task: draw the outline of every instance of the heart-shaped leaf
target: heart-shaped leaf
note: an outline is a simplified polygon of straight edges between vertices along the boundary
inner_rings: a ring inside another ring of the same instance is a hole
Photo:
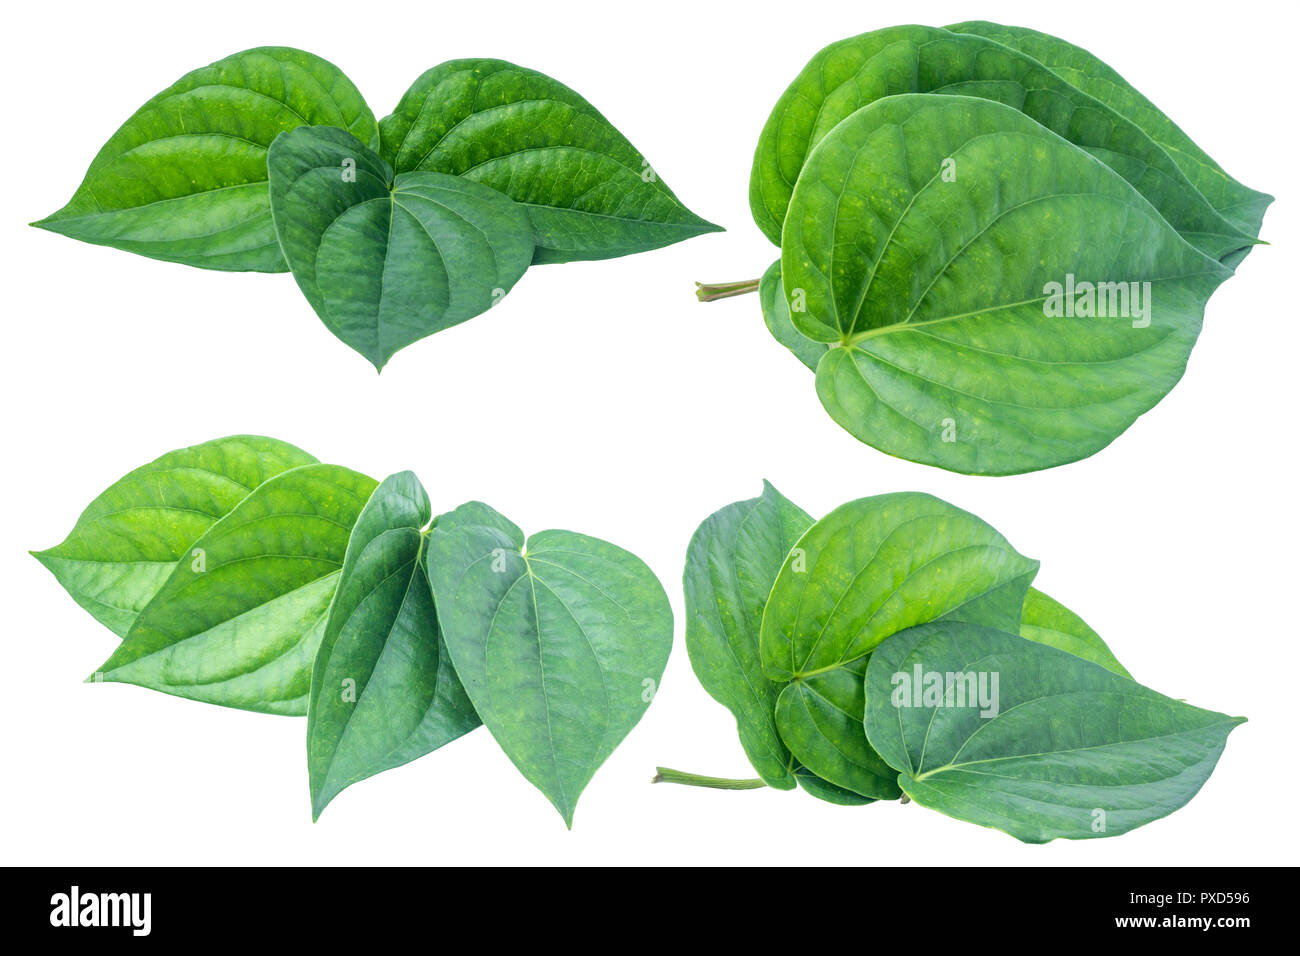
[[[329,330],[380,368],[399,348],[482,313],[501,299],[528,267],[534,249],[527,212],[502,193],[466,179],[430,172],[407,172],[396,176],[385,161],[349,134],[330,127],[298,129],[275,140],[269,155],[272,212],[285,256],[302,291]]]
[[[1033,58],[1076,88],[1101,102],[1136,125],[1161,146],[1190,182],[1223,217],[1248,236],[1258,236],[1265,212],[1273,197],[1247,187],[1229,175],[1179,127],[1113,69],[1091,53],[1059,38],[1022,27],[1007,26],[983,21],[969,21],[945,27],[949,32],[982,36],[1017,50]],[[1225,260],[1234,265],[1250,250],[1246,248]]]
[[[267,188],[267,151],[279,133],[305,125],[329,125],[343,128],[374,148],[378,145],[378,125],[360,93],[335,66],[306,52],[282,47],[263,47],[238,53],[190,73],[145,103],[102,147],[72,199],[63,208],[35,225],[91,243],[111,246],[159,259],[219,270],[277,272],[287,270],[272,223]]]
[[[693,670],[705,690],[735,716],[741,743],[752,765],[767,784],[778,789],[792,789],[796,784],[790,754],[776,728],[774,712],[782,685],[765,677],[759,652],[759,630],[768,596],[782,563],[799,536],[812,524],[812,519],[766,481],[760,497],[732,504],[711,515],[697,529],[688,548],[684,578],[686,617],[686,645]]]
[[[95,680],[131,683],[191,699],[260,712],[305,715],[312,669],[352,527],[376,485],[372,479],[335,465],[314,464],[290,469],[265,481],[193,543],[190,560],[180,562],[149,605],[138,616],[122,643],[94,676]]]
[[[415,759],[474,729],[481,724],[453,669],[438,627],[434,604],[421,558],[425,539],[420,531],[432,517],[428,497],[414,473],[405,472],[388,477],[373,493],[353,528],[313,671],[307,728],[308,764],[314,818],[342,790],[353,783]]]
[[[316,462],[314,457],[288,443],[258,436],[231,436],[170,452],[120,478],[88,505],[65,540],[56,547],[33,553],[80,605],[119,636],[125,636],[137,616],[167,580],[178,562],[188,555],[194,542],[267,479],[288,469]]]
[[[458,675],[484,724],[525,777],[547,796],[570,827],[577,798],[598,768],[643,715],[658,686],[672,645],[672,611],[662,587],[652,572],[634,555],[600,540],[566,531],[543,531],[525,540],[519,529],[488,506],[473,501],[439,518],[430,537],[426,565],[445,639]]]
[[[1089,456],[1109,443],[1169,391],[1181,376],[1200,328],[1206,300],[1231,271],[1185,243],[1148,203],[1110,168],[1007,106],[976,98],[911,95],[882,99],[854,114],[821,140],[802,171],[784,228],[782,278],[796,328],[807,337],[836,345],[818,362],[817,393],[834,419],[857,438],[893,455],[966,473],[1010,474],[1050,467]]]
[[[871,748],[862,732],[862,678],[870,652],[892,632],[944,617],[1017,628],[1024,598],[1039,563],[1019,555],[999,533],[976,517],[928,495],[903,493],[862,499],[843,505],[813,525],[799,540],[778,573],[762,620],[760,644],[764,673],[772,680],[785,681],[774,716],[781,738],[799,763],[834,785],[870,798],[891,799],[899,795],[892,771]]]
[[[783,245],[782,229],[802,167],[820,141],[846,117],[884,97],[901,94],[951,94],[1000,102],[1094,155],[1133,185],[1186,240],[1216,259],[1254,245],[1258,234],[1243,232],[1210,204],[1164,149],[1132,121],[1071,84],[1029,56],[984,37],[909,24],[879,30],[832,44],[814,57],[778,101],[759,139],[749,193],[755,221],[772,241]],[[938,172],[932,165],[926,179]],[[851,188],[845,198],[859,194]]]
[[[873,654],[866,675],[866,733],[872,745],[898,773],[898,784],[916,802],[954,817],[999,829],[1029,843],[1115,836],[1169,814],[1191,800],[1210,775],[1233,728],[1245,720],[1204,710],[1163,696],[1101,666],[1062,651],[994,629],[958,622],[939,622],[904,631],[887,639]]]
[[[424,73],[403,96],[394,113],[380,121],[383,157],[400,173],[419,170],[464,176],[502,191],[527,208],[536,232],[536,263],[608,258],[657,248],[721,228],[695,216],[676,197],[632,144],[579,94],[544,74],[496,59],[465,59],[447,62]]]

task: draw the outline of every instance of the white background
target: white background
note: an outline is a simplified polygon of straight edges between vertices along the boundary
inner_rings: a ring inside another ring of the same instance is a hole
[[[761,863],[1230,864],[1296,862],[1297,722],[1297,406],[1295,8],[1284,4],[913,3],[893,14],[883,4],[463,3],[296,5],[221,3],[219,15],[170,4],[17,5],[7,11],[3,55],[8,179],[0,195],[4,272],[3,649],[0,857],[6,863],[76,864],[419,863]],[[1275,195],[1259,247],[1213,299],[1183,383],[1095,458],[1044,473],[975,479],[893,459],[853,440],[819,407],[811,375],[766,333],[755,296],[699,305],[692,282],[756,278],[777,254],[750,221],[746,186],[755,140],[773,102],[810,56],[828,42],[908,20],[938,25],[975,16],[1034,27],[1085,46],[1121,71],[1239,180]],[[678,618],[676,645],[656,703],[583,794],[572,833],[483,731],[348,790],[311,824],[301,721],[211,707],[126,685],[83,685],[116,639],[78,607],[25,549],[55,545],[93,497],[127,471],[173,448],[241,431],[275,436],[377,477],[409,467],[420,475],[439,511],[479,497],[532,532],[551,526],[590,532],[638,552],[663,579]],[[1247,716],[1201,794],[1172,816],[1117,839],[1032,846],[910,804],[839,809],[797,792],[718,792],[648,783],[657,763],[714,775],[751,776],[728,713],[695,682],[683,645],[680,573],[694,527],[723,504],[758,494],[763,476],[815,515],[855,497],[906,489],[929,491],[983,517],[1043,566],[1037,584],[1088,619],[1142,683],[1205,707]],[[448,58],[492,55],[546,71],[586,96],[639,147],[687,205],[730,230],[626,259],[534,268],[498,309],[400,352],[381,375],[324,329],[288,275],[223,274],[163,263],[26,227],[67,201],[99,147],[139,104],[189,70],[241,49],[269,43],[303,47],[340,65],[383,117],[418,73]]]

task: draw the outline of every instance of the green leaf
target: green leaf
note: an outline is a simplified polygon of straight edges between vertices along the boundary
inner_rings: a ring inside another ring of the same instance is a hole
[[[942,617],[1017,628],[1027,589],[1039,564],[1018,554],[1000,534],[976,517],[928,495],[903,493],[860,499],[842,506],[813,525],[799,540],[777,575],[762,621],[760,644],[764,671],[771,680],[790,680],[781,693],[775,716],[780,736],[799,763],[834,785],[871,798],[892,799],[900,795],[891,770],[871,748],[862,731],[863,707],[862,678],[869,653],[893,632]]]
[[[312,669],[352,527],[377,483],[341,466],[314,464],[291,469],[269,479],[194,542],[191,561],[182,561],[134,623],[123,642],[93,677],[97,680],[129,683],[196,700],[260,712],[305,715]]]
[[[314,818],[348,785],[415,759],[476,728],[480,722],[453,669],[438,627],[435,608],[421,559],[425,540],[420,531],[431,519],[430,501],[414,473],[404,472],[388,478],[374,491],[354,526],[312,674],[307,733],[309,774]]]
[[[999,533],[977,517],[929,495],[909,492],[863,498],[844,504],[814,524],[786,558],[775,581],[761,624],[760,644],[764,671],[772,680],[805,679],[862,658],[893,632],[944,617],[1017,627],[1028,586],[1039,564],[1017,553]]]
[[[781,244],[782,228],[797,180],[816,145],[840,122],[860,108],[890,95],[931,93],[952,94],[1001,102],[1096,156],[1134,186],[1184,238],[1215,259],[1252,245],[1257,239],[1226,220],[1194,186],[1165,150],[1132,121],[1070,84],[1031,57],[983,37],[920,26],[898,26],[836,42],[817,54],[780,98],[761,134],[751,177],[750,198],[755,221],[772,241]]]
[[[527,207],[536,233],[536,262],[544,263],[615,257],[656,248],[719,229],[689,211],[664,184],[636,148],[579,94],[547,76],[497,59],[466,59],[447,62],[424,73],[403,96],[394,112],[380,122],[383,156],[399,173],[420,170],[463,176],[504,192]]]
[[[886,640],[873,654],[866,676],[866,733],[875,749],[899,772],[899,785],[916,802],[962,820],[1000,829],[1025,842],[1042,843],[1056,838],[1087,839],[1118,835],[1167,815],[1187,803],[1210,775],[1233,728],[1244,720],[1197,708],[1159,694],[1105,668],[1056,649],[997,630],[956,622],[943,622],[910,629]],[[925,686],[928,675],[967,675],[963,687],[983,679],[986,693],[997,680],[995,707],[959,706],[967,700],[918,699],[913,692],[918,671]]]
[[[1078,89],[1100,101],[1137,126],[1162,147],[1191,183],[1224,218],[1248,236],[1258,236],[1265,212],[1273,197],[1245,186],[1229,175],[1179,127],[1113,69],[1094,55],[1059,38],[1022,27],[1007,26],[983,21],[969,21],[945,27],[951,32],[980,35],[1017,50],[1033,58]]]
[[[741,743],[752,765],[769,786],[785,790],[795,787],[791,758],[776,729],[773,712],[782,686],[765,677],[759,652],[759,633],[763,611],[780,565],[800,535],[812,524],[812,519],[766,481],[761,496],[729,505],[713,514],[698,527],[688,549],[684,578],[686,618],[686,645],[693,670],[705,690],[735,716]]]
[[[301,128],[278,138],[270,149],[271,207],[284,254],[303,293],[329,330],[380,368],[398,350],[419,339],[478,315],[494,305],[525,272],[533,256],[532,231],[526,211],[504,194],[469,180],[434,172],[405,172],[395,177],[388,164],[351,135],[332,127]]]
[[[781,737],[801,764],[829,785],[867,799],[897,799],[901,793],[895,780],[896,774],[870,746],[863,732],[864,693],[863,683],[868,657],[862,658],[813,676],[797,679],[785,685],[777,703],[775,718]]]
[[[375,148],[378,144],[377,121],[352,83],[334,65],[303,51],[280,47],[264,47],[238,53],[188,74],[147,102],[107,142],[92,162],[80,187],[65,207],[35,225],[85,241],[165,260],[219,270],[279,272],[287,270],[273,229],[267,192],[267,151],[279,133],[305,125],[341,126]]]
[[[759,288],[761,307],[766,325],[775,339],[793,353],[804,365],[815,372],[818,363],[830,347],[825,343],[811,339],[801,333],[795,326],[791,317],[791,310],[782,285],[781,264],[779,259],[769,267],[761,278]]]
[[[824,780],[804,767],[796,766],[794,773],[800,787],[806,792],[820,800],[842,806],[861,806],[875,802],[874,798],[864,796],[836,786]]]
[[[783,234],[782,271],[787,297],[802,296],[808,309],[793,314],[794,324],[808,337],[835,344],[818,364],[817,394],[832,417],[858,439],[898,457],[972,474],[1016,474],[1075,461],[1102,449],[1168,392],[1180,378],[1200,328],[1206,300],[1231,271],[1184,243],[1154,209],[1106,166],[1010,108],[978,98],[912,95],[880,100],[854,114],[820,142],[801,174]]]
[[[1098,634],[1077,615],[1044,593],[1030,587],[1025,600],[1019,630],[1020,637],[1060,649],[1097,664],[1125,677],[1131,677]]]
[[[173,451],[125,475],[98,496],[82,513],[73,529],[60,545],[33,554],[83,608],[118,635],[125,636],[133,622],[200,536],[269,478],[288,469],[316,462],[312,456],[288,443],[257,436],[232,436]]]
[[[444,636],[458,675],[484,724],[524,776],[544,793],[570,826],[578,797],[598,768],[639,720],[657,688],[672,645],[672,611],[655,575],[635,556],[606,542],[567,531],[543,531],[526,540],[518,528],[483,503],[471,502],[438,519],[429,542],[426,564]]]

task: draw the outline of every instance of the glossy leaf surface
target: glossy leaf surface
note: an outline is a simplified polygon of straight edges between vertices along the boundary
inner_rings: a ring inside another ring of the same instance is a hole
[[[570,826],[578,796],[599,767],[642,716],[657,688],[672,645],[672,612],[666,596],[654,574],[636,556],[600,540],[566,531],[544,531],[525,539],[520,529],[489,507],[475,501],[439,517],[429,541],[426,565],[445,639],[458,675],[484,724],[525,777],[540,789]]]
[[[751,177],[751,208],[758,226],[778,244],[789,203],[805,162],[818,144],[836,125],[862,107],[896,94],[948,94],[1003,103],[1100,159],[1136,188],[1182,236],[1215,259],[1252,245],[1257,239],[1224,218],[1196,188],[1166,151],[1136,124],[1069,83],[1031,57],[984,37],[921,26],[898,26],[872,32],[834,43],[814,56],[777,103],[761,135]]]
[[[1130,186],[1105,165],[1008,107],[981,98],[911,95],[880,100],[854,114],[821,141],[803,170],[784,230],[782,268],[786,297],[803,296],[807,310],[791,314],[795,326],[810,339],[839,344],[820,359],[816,375],[818,395],[831,416],[857,438],[898,457],[972,474],[1014,474],[1079,460],[1106,446],[1177,383],[1199,332],[1206,300],[1231,271],[1189,246]]]
[[[335,125],[377,148],[379,131],[374,117],[353,84],[333,65],[306,52],[283,47],[263,47],[238,53],[190,73],[147,102],[108,140],[89,167],[85,179],[66,206],[35,225],[89,242],[106,245],[159,259],[219,270],[277,272],[287,269],[272,223],[267,188],[267,151],[279,133],[305,125]]]
[[[943,622],[906,630],[886,640],[873,655],[866,677],[866,733],[876,749],[899,773],[899,785],[915,802],[963,820],[1001,829],[1025,842],[1042,843],[1056,838],[1087,839],[1117,835],[1169,814],[1189,801],[1209,777],[1233,728],[1243,721],[1168,698],[1094,663],[1014,635],[965,623]],[[923,674],[967,674],[998,679],[996,715],[981,716],[981,706],[961,706],[955,695],[948,705],[918,702],[899,680],[918,671]]]
[[[288,470],[267,480],[192,544],[192,560],[182,561],[136,620],[120,646],[95,675],[96,680],[131,683],[191,699],[262,712],[300,715],[306,713],[312,669],[352,527],[377,483],[341,466],[314,464]]]
[[[1248,236],[1259,236],[1265,211],[1272,200],[1271,196],[1245,186],[1228,174],[1178,126],[1112,68],[1091,53],[1062,39],[1030,29],[981,21],[969,21],[947,27],[950,32],[979,35],[1016,49],[1036,60],[1078,89],[1095,98],[1135,124],[1164,149],[1191,183],[1221,215]]]
[[[609,258],[656,248],[720,228],[700,219],[681,203],[634,146],[579,94],[544,74],[497,59],[466,59],[447,62],[424,73],[403,96],[394,112],[380,123],[384,157],[398,172],[429,171],[465,177],[500,190],[527,208],[535,231],[537,263]]]
[[[342,790],[353,783],[415,759],[476,728],[480,722],[453,669],[438,627],[436,612],[422,562],[424,539],[420,531],[431,519],[430,503],[423,487],[412,473],[404,472],[388,478],[374,491],[353,528],[313,671],[307,730],[308,765],[314,817]]]
[[[799,536],[813,523],[810,517],[765,481],[761,497],[731,504],[710,516],[696,531],[688,550],[684,578],[686,617],[686,644],[692,667],[703,688],[735,716],[741,743],[753,767],[770,787],[792,789],[797,783],[791,771],[792,759],[776,728],[774,713],[781,686],[765,677],[759,652],[759,635],[763,611],[780,566]]]
[[[119,636],[125,635],[140,612],[190,551],[194,542],[266,480],[288,469],[316,462],[312,456],[288,443],[258,436],[231,436],[172,451],[122,477],[88,505],[63,543],[34,555],[80,605]]]
[[[1020,555],[997,531],[975,516],[929,495],[908,492],[864,498],[844,504],[814,524],[781,566],[765,610],[760,640],[764,671],[774,680],[807,678],[862,658],[893,632],[943,617],[1018,625],[1021,607],[1039,563]]]
[[[815,372],[818,363],[830,347],[827,343],[808,338],[797,329],[792,320],[790,303],[787,299],[782,285],[781,264],[779,259],[765,271],[760,281],[759,294],[765,323],[773,337],[795,355],[806,367]]]
[[[285,256],[302,291],[329,330],[380,368],[394,353],[409,343],[483,313],[505,295],[527,268],[533,256],[532,231],[527,212],[502,193],[463,178],[432,172],[409,172],[394,176],[390,165],[349,134],[331,127],[299,128],[277,140],[270,150],[271,206]]]

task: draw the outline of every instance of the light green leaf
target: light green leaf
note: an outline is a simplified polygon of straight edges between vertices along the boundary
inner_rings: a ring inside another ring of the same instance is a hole
[[[782,686],[765,677],[759,652],[759,632],[763,610],[781,564],[799,536],[812,524],[812,519],[766,481],[760,497],[731,504],[710,516],[698,528],[689,545],[684,576],[686,619],[686,644],[693,670],[706,691],[735,715],[741,743],[752,765],[768,785],[785,791],[796,785],[790,769],[791,758],[776,729],[773,712]]]
[[[434,604],[421,558],[425,541],[420,531],[431,519],[430,501],[414,473],[404,472],[388,478],[374,491],[354,526],[312,674],[307,733],[309,774],[314,818],[340,792],[353,783],[415,759],[476,728],[480,722],[453,669],[438,627]]]
[[[945,27],[950,32],[979,35],[1013,48],[1033,58],[1078,89],[1100,101],[1139,127],[1165,150],[1191,183],[1223,217],[1248,236],[1259,236],[1265,211],[1274,197],[1247,187],[1229,175],[1179,127],[1113,69],[1094,55],[1057,37],[1022,27],[1008,26],[982,21],[969,21]],[[1248,247],[1238,254],[1244,258]]]
[[[312,667],[353,525],[377,483],[339,465],[312,464],[288,470],[267,480],[192,544],[192,560],[182,561],[134,623],[123,642],[93,677],[97,680],[131,683],[191,699],[260,712],[305,715]]]
[[[280,47],[264,47],[238,53],[188,74],[147,102],[109,140],[94,159],[81,185],[65,207],[35,225],[85,241],[165,260],[219,270],[277,272],[287,270],[272,224],[267,191],[267,151],[279,133],[304,125],[340,126],[375,148],[378,144],[377,121],[352,83],[334,65],[303,51]]]
[[[1024,603],[1019,631],[1021,637],[1059,649],[1097,664],[1125,677],[1131,677],[1098,634],[1077,615],[1044,593],[1030,587]]]
[[[580,95],[544,74],[495,59],[466,59],[447,62],[424,73],[403,96],[394,112],[380,122],[384,157],[399,173],[420,170],[463,176],[504,192],[528,208],[536,234],[536,263],[615,257],[665,246],[719,228],[693,214],[681,203],[632,144]]]
[[[380,368],[399,348],[482,313],[499,301],[527,269],[533,254],[532,231],[526,211],[502,193],[466,179],[432,172],[408,172],[395,176],[387,163],[349,134],[329,127],[298,129],[277,139],[270,150],[271,206],[283,250],[300,288],[329,330]]]
[[[173,451],[125,475],[102,493],[84,510],[71,532],[60,545],[33,554],[80,605],[119,636],[125,636],[137,616],[171,574],[177,562],[189,554],[192,543],[266,480],[288,469],[316,462],[312,456],[288,443],[257,436],[232,436]]]
[[[760,302],[766,325],[775,339],[793,353],[805,366],[814,371],[829,347],[826,343],[811,339],[801,333],[792,322],[790,304],[786,297],[782,283],[780,259],[769,267],[761,278],[759,288]]]
[[[1143,130],[1110,107],[1073,86],[1029,56],[986,38],[922,26],[899,26],[868,33],[832,44],[815,56],[778,101],[759,139],[750,186],[751,208],[758,226],[776,243],[781,243],[782,228],[797,180],[814,148],[836,125],[862,107],[892,95],[940,93],[1001,102],[1095,156],[1132,184],[1184,238],[1215,259],[1252,245],[1257,240],[1224,218],[1187,178],[1168,153]]]
[[[1201,325],[1206,299],[1231,272],[1185,243],[1136,192],[1106,166],[1008,107],[978,98],[912,95],[880,100],[852,115],[821,141],[803,170],[785,227],[781,268],[787,296],[803,295],[808,310],[792,315],[804,335],[834,344],[816,368],[817,393],[834,419],[857,438],[893,455],[965,473],[1010,475],[1082,459],[1104,447],[1165,395],[1180,378]]]
[[[1017,627],[1026,592],[1039,564],[1019,554],[998,532],[977,517],[927,494],[897,493],[859,499],[839,507],[810,527],[784,562],[774,584],[761,625],[760,647],[765,674],[772,680],[805,679],[862,658],[893,632],[944,617]]]
[[[775,716],[781,738],[799,763],[832,784],[867,797],[890,800],[900,795],[893,774],[864,737],[862,680],[868,654],[890,634],[922,622],[944,618],[1017,628],[1026,592],[1039,564],[1016,553],[1001,535],[978,518],[926,494],[904,493],[862,499],[843,505],[818,522],[800,538],[777,577],[763,617],[760,642],[764,671],[772,680],[790,680],[781,693]]]
[[[886,640],[874,653],[866,674],[866,732],[872,745],[899,774],[899,785],[916,802],[962,820],[1000,829],[1025,842],[1042,843],[1056,838],[1087,839],[1118,835],[1167,815],[1187,803],[1210,776],[1232,729],[1245,720],[1197,708],[1159,694],[1101,666],[1062,651],[997,630],[958,622],[941,622],[904,631]],[[917,675],[966,675],[963,686],[984,681],[986,707],[954,695],[950,701],[918,699],[914,685]]]
[[[443,633],[458,675],[484,724],[525,777],[546,795],[570,827],[578,796],[599,767],[642,716],[659,684],[672,644],[672,612],[665,593],[652,572],[635,556],[601,540],[565,531],[543,531],[525,540],[519,529],[483,503],[472,502],[438,518],[429,542],[426,564]]]

